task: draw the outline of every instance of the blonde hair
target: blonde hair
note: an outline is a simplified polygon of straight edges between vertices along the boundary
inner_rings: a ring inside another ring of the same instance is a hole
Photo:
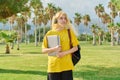
[[[67,22],[65,28],[68,28],[66,29],[71,28],[71,24],[69,19],[68,18],[67,14],[65,12],[61,11],[60,11],[58,12],[53,16],[52,23],[52,29],[56,29],[58,27],[58,23],[55,23],[59,17],[61,17],[63,14],[66,18]]]
[[[57,19],[63,15],[66,17],[67,22],[65,26],[66,29],[70,29],[73,30],[73,31],[77,37],[78,35],[78,33],[74,26],[72,25],[66,13],[62,11],[60,11],[56,13],[57,14],[53,16],[52,23],[52,30],[56,30],[59,26],[57,22],[56,21]]]

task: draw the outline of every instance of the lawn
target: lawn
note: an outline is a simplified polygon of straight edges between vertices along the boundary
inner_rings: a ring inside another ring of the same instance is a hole
[[[22,44],[20,45],[20,49],[18,52],[16,49],[16,44],[15,47],[12,51],[11,49],[11,54],[5,54],[5,45],[0,44],[0,80],[46,80],[47,60],[47,55],[41,53],[41,46],[35,47],[33,43],[32,43],[28,45]],[[74,80],[120,80],[120,46],[113,46],[113,47],[108,44],[94,46],[90,44],[85,42],[81,42],[80,44],[82,48],[81,53],[82,57],[80,62],[75,66],[75,69],[73,73],[74,77]]]

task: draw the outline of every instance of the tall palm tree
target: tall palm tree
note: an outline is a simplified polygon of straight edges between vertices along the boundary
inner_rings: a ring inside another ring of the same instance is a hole
[[[99,3],[99,5],[95,7],[95,11],[99,18],[101,18],[101,17],[104,12],[104,8],[101,3],[100,5]]]
[[[37,37],[37,20],[39,13],[39,11],[40,13],[42,9],[43,11],[43,6],[41,1],[39,0],[32,0],[30,4],[32,9],[33,9],[33,11],[35,15],[35,30],[34,28],[35,36],[35,46],[38,46]]]
[[[114,23],[109,23],[107,27],[108,27],[111,34],[111,46],[114,46],[115,45],[114,34],[116,30],[116,27]]]
[[[12,31],[13,25],[15,21],[16,17],[16,15],[11,15],[13,16],[9,17],[9,22],[10,24],[9,31]]]
[[[82,17],[81,14],[77,13],[75,13],[74,22],[77,26],[77,31],[78,29],[79,24],[80,25]],[[79,34],[79,31],[78,32]]]
[[[111,2],[108,3],[108,8],[112,9],[111,10],[110,15],[111,15],[113,19],[118,15],[117,10],[115,6],[116,5]]]
[[[117,29],[116,30],[118,34],[117,37],[117,44],[120,45],[120,23],[117,23]]]
[[[3,19],[11,16],[19,12],[26,11],[28,9],[30,9],[24,5],[30,0],[0,0],[0,19]]]
[[[89,22],[91,21],[90,16],[87,14],[83,16],[84,25],[87,27]]]
[[[44,13],[43,20],[44,28],[43,32],[43,36],[45,35],[46,29],[45,31],[46,27],[46,26],[49,20],[49,15],[46,13]]]
[[[28,29],[27,31],[28,24],[27,26],[28,19],[29,19],[31,15],[30,10],[28,10],[26,11],[21,13],[24,19],[25,26],[24,27],[25,31],[24,29],[25,37],[25,41],[26,45],[27,43],[28,38],[27,40],[28,37],[27,33]]]
[[[104,32],[99,26],[98,28],[98,33],[99,41],[99,45],[102,45],[102,40],[101,39],[104,34]]]
[[[26,18],[24,17],[23,16],[20,12],[20,15],[17,16],[16,20],[18,27],[19,32],[21,37],[21,43],[23,40],[23,33],[24,35],[23,31],[24,27],[25,29]]]
[[[91,27],[91,28],[93,35],[93,45],[96,45],[96,41],[97,29],[98,26],[96,24],[92,24]]]
[[[91,20],[89,15],[87,14],[86,13],[83,17],[83,21],[86,28],[87,30],[88,24]],[[85,32],[86,34],[86,42],[87,40],[87,32]]]
[[[56,9],[55,5],[52,3],[48,3],[47,8],[46,6],[45,11],[49,16],[50,23],[52,24],[52,17],[55,15]]]
[[[102,21],[102,23],[107,24],[113,22],[113,20],[110,16],[110,15],[104,12],[102,15],[101,19]]]

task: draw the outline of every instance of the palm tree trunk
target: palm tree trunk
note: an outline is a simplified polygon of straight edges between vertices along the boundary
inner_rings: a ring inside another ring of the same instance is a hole
[[[8,44],[6,44],[6,54],[10,54],[10,49]]]
[[[27,23],[25,21],[25,44],[27,44]]]
[[[20,50],[19,44],[19,40],[17,36],[17,50]]]
[[[117,41],[117,45],[120,45],[120,34],[118,32]]]
[[[11,49],[14,49],[14,40],[11,44]]]
[[[41,35],[40,31],[41,29],[39,25],[39,43],[41,40]]]
[[[99,45],[102,45],[101,36],[99,34]]]
[[[93,33],[93,45],[96,45],[95,33]]]
[[[35,31],[34,29],[35,33],[35,46],[38,46],[37,41],[37,27],[36,16],[35,19]]]
[[[45,31],[46,27],[44,24],[43,33],[43,37],[45,35]]]
[[[114,46],[115,45],[114,40],[114,34],[112,30],[111,33],[111,46]]]

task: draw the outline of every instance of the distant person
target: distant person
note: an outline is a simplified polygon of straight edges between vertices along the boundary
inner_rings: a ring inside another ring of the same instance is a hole
[[[71,52],[72,53],[78,50],[78,47],[77,46],[79,43],[75,34],[72,28],[72,26],[69,19],[68,18],[66,13],[62,11],[59,12],[55,14],[57,15],[53,16],[52,23],[52,29],[48,31],[46,35],[44,37],[42,45],[42,51],[43,53],[47,53],[49,54],[53,52],[57,52],[55,51],[59,52],[55,55],[57,56],[49,56],[48,54],[48,71],[47,80],[73,80],[73,72],[72,72],[74,68],[74,66],[72,62],[71,56]],[[60,38],[60,45],[50,48],[48,48],[47,37],[48,36],[50,35],[58,35]],[[68,29],[70,29],[71,36],[71,40],[73,48],[70,48],[70,43],[68,33]]]

